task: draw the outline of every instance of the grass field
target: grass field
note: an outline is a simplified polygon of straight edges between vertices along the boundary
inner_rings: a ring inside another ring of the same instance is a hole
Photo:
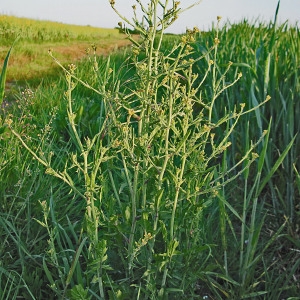
[[[116,49],[125,46],[129,44],[124,35],[120,34],[118,29],[110,29],[94,28],[90,26],[77,26],[45,21],[40,21],[23,18],[17,18],[12,16],[0,15],[0,26],[1,30],[0,39],[0,59],[4,59],[9,48],[18,36],[18,41],[14,48],[14,54],[11,58],[10,65],[7,76],[8,82],[17,81],[26,81],[53,75],[57,70],[56,66],[50,58],[47,51],[51,49],[55,52],[58,59],[63,63],[76,62],[86,56],[86,51],[93,44],[98,47],[97,54],[102,55],[108,55]]]
[[[136,22],[135,30],[140,33],[140,39],[135,38],[133,46],[115,50],[129,44],[118,30],[105,30],[21,19],[4,16],[0,18],[0,27],[7,37],[1,36],[1,62],[18,33],[22,35],[11,50],[7,73],[8,84],[0,116],[0,205],[0,232],[2,243],[0,247],[0,299],[290,299],[300,299],[300,200],[299,123],[297,117],[300,112],[300,49],[299,28],[277,23],[250,23],[246,20],[237,24],[226,24],[220,28],[216,25],[211,31],[203,33],[194,28],[179,36],[161,35],[159,29],[168,25],[178,14],[178,4],[158,10],[163,15],[157,20],[154,13],[158,8],[160,1],[150,1],[148,20],[153,21],[147,30]],[[24,21],[30,24],[31,31],[24,29]],[[32,51],[28,58],[24,49]]]

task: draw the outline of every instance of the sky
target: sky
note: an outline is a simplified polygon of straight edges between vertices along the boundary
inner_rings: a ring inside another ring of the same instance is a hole
[[[113,11],[110,6],[109,0],[1,0],[0,9],[0,14],[12,15],[20,17],[24,17],[42,20],[48,20],[71,24],[110,28],[116,27],[120,19]],[[201,30],[205,30],[209,29],[218,16],[222,16],[223,23],[228,19],[232,24],[246,18],[251,22],[258,18],[262,21],[268,22],[274,19],[276,9],[278,0],[203,0],[200,4],[187,11],[183,12],[178,19],[167,31],[177,33],[181,33],[185,32],[186,28],[192,28],[196,26]],[[293,26],[296,22],[300,23],[300,0],[281,0],[278,18],[280,22],[288,21]],[[115,0],[117,9],[129,19],[132,17],[132,5],[136,4],[136,0]],[[184,8],[194,3],[197,0],[181,0],[180,7]],[[148,3],[150,0],[142,0],[142,3]]]

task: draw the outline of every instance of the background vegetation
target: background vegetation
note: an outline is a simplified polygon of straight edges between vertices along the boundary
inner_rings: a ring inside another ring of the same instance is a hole
[[[91,48],[92,44],[98,45],[101,41],[101,48],[96,52],[100,55],[106,55],[118,48],[129,44],[124,34],[120,34],[118,29],[96,28],[89,26],[79,26],[45,21],[41,21],[4,15],[0,15],[0,58],[4,60],[7,50],[18,36],[19,42],[15,44],[14,53],[10,60],[10,66],[7,76],[8,82],[18,81],[18,85],[30,80],[33,85],[33,81],[38,85],[43,77],[50,76],[55,77],[59,71],[56,64],[49,60],[48,52],[49,48],[54,50],[58,59],[64,64],[69,64],[71,60],[74,63],[83,58],[86,54],[86,49]]]
[[[0,199],[1,203],[0,290],[1,299],[64,299],[299,299],[300,244],[299,239],[300,178],[298,116],[300,110],[299,55],[299,28],[281,24],[250,23],[246,20],[237,24],[225,24],[221,29],[216,26],[209,32],[199,33],[194,29],[181,36],[160,36],[156,30],[145,33],[137,27],[146,36],[133,47],[112,53],[109,58],[98,55],[99,50],[90,45],[81,62],[69,61],[69,66],[64,62],[54,78],[45,76],[36,86],[36,79],[18,87],[3,102],[1,113]],[[37,39],[38,43],[52,49],[51,56],[56,57],[55,47],[48,47],[50,42],[55,44],[69,29],[59,28],[48,31],[32,25],[30,36],[38,36],[41,29],[46,38]],[[15,45],[10,58],[18,54],[18,47],[25,47],[30,38],[27,32]],[[1,39],[5,56],[14,38]],[[85,39],[79,34],[67,34],[76,42]],[[176,15],[177,7],[173,6],[173,10],[166,22]],[[166,70],[173,70],[179,75],[175,76]],[[155,57],[159,58],[154,65],[150,63]],[[153,66],[152,73],[145,66]],[[15,31],[22,32],[15,24]],[[91,30],[91,39],[96,38]]]

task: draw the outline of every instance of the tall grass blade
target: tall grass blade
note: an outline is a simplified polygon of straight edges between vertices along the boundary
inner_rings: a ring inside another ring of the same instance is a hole
[[[295,165],[296,164],[293,164],[293,168],[296,175],[296,180],[295,178],[297,189],[298,187],[299,194],[300,192],[300,175]]]
[[[294,142],[296,138],[296,134],[294,137],[283,152],[279,157],[275,163],[272,168],[268,173],[267,175],[262,182],[258,190],[258,194],[260,194],[263,189],[273,175],[281,164],[287,155],[289,151],[293,145]]]
[[[269,142],[269,137],[271,129],[271,125],[273,120],[271,119],[269,123],[269,124],[268,128],[267,133],[263,141],[263,148],[259,156],[258,165],[258,172],[260,177],[261,172],[262,172],[265,161],[267,164],[267,168],[268,166],[268,160],[266,155]]]
[[[270,78],[270,67],[271,57],[271,53],[268,53],[267,60],[266,58],[265,64],[264,81],[264,88],[263,93],[264,91],[263,98],[264,99],[265,99],[268,93],[268,90]]]
[[[83,248],[87,239],[87,237],[85,237],[82,241],[76,252],[75,256],[70,269],[66,282],[67,286],[71,281],[71,279],[75,270],[76,267]]]
[[[55,281],[47,265],[45,258],[43,260],[43,269],[46,275],[47,279],[48,279],[51,286],[55,287]]]
[[[3,66],[0,77],[0,107],[2,104],[4,99],[5,89],[6,78],[8,63],[9,59],[13,46],[15,41],[9,50],[4,61]]]
[[[277,5],[275,14],[274,23],[274,27],[276,25],[277,21],[278,14],[280,5],[280,0],[279,0]]]
[[[255,112],[257,122],[259,130],[260,130],[260,135],[262,135],[262,120],[261,116],[260,109],[256,109]],[[257,99],[255,95],[254,86],[254,81],[251,86],[251,88],[250,93],[253,106],[254,107],[258,106],[258,104],[259,104]]]

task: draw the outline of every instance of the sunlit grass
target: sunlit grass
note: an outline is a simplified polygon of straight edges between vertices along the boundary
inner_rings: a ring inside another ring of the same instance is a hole
[[[155,51],[161,37],[148,31],[142,46],[115,53],[109,57],[99,57],[93,46],[82,61],[63,61],[55,76],[42,78],[40,86],[29,86],[16,93],[14,104],[1,110],[0,148],[3,153],[0,159],[1,237],[0,293],[15,298],[22,295],[28,299],[52,299],[67,296],[72,299],[94,297],[98,299],[205,299],[285,299],[299,296],[299,185],[299,123],[297,119],[299,108],[299,29],[283,25],[275,27],[273,23],[252,24],[246,21],[238,24],[230,24],[199,34],[193,29],[183,36],[162,36],[163,44],[157,57]],[[28,54],[37,65],[42,65],[39,53],[30,47]],[[50,54],[57,63],[61,58],[54,46]],[[269,95],[272,99],[261,105]],[[51,43],[45,43],[45,53]],[[254,110],[246,115],[243,110]],[[200,84],[198,92],[193,91]]]
[[[113,37],[117,37],[120,35],[118,29],[100,28],[89,26],[70,25],[56,22],[44,21],[30,19],[4,15],[0,15],[0,26],[1,30],[0,39],[1,44],[7,45],[18,36],[19,36],[21,40],[32,43],[55,42],[78,40],[85,40],[90,39],[94,40]]]
[[[80,60],[85,57],[86,51],[93,43],[97,46],[99,55],[107,55],[114,51],[115,48],[122,47],[129,44],[124,35],[120,33],[118,29],[99,28],[88,26],[80,26],[44,21],[35,20],[10,16],[0,15],[0,59],[4,59],[7,52],[13,41],[18,37],[18,41],[13,50],[14,54],[11,60],[7,76],[7,81],[29,81],[33,79],[38,82],[45,76],[56,76],[57,69],[48,55],[48,50],[51,49],[56,52],[57,57],[63,64]]]

